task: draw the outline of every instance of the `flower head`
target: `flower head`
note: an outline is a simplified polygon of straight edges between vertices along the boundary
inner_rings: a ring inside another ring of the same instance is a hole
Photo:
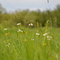
[[[52,36],[47,36],[47,39],[50,40],[52,39]]]
[[[20,29],[16,32],[22,32],[22,33],[24,32]]]
[[[45,34],[42,35],[45,36],[49,33],[45,33]]]
[[[7,30],[7,28],[4,28],[4,30]]]
[[[21,23],[17,23],[18,26],[22,24]]]
[[[47,36],[50,32],[46,32],[48,33],[43,34],[43,36]]]
[[[33,23],[30,23],[31,26],[33,26]]]
[[[35,34],[38,36],[41,34],[37,33]]]
[[[33,26],[33,23],[30,23],[29,26]]]

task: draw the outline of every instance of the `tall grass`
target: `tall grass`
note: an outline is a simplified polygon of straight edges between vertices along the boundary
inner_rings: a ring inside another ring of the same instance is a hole
[[[16,28],[16,27],[11,28],[7,28],[7,30],[4,30],[4,27],[1,27],[0,30],[0,60],[60,60],[60,28],[50,28],[46,27],[42,28],[32,28],[34,29],[28,28],[18,28],[20,27]],[[52,38],[49,40],[48,40],[47,36],[51,36]],[[46,33],[48,33],[48,35],[42,36]],[[17,30],[21,29],[23,32]]]

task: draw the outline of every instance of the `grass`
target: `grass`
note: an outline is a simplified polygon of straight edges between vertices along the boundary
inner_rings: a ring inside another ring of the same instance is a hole
[[[0,60],[60,60],[60,28],[49,28],[48,31],[49,33],[50,31],[49,35],[53,37],[51,40],[48,40],[45,35],[44,37],[43,35],[45,32],[45,28],[40,28],[42,29],[38,28],[32,28],[34,29],[28,28],[21,28],[22,31],[24,32],[19,31],[20,32],[16,32],[19,30],[17,29],[21,29],[20,28],[7,28],[7,30],[4,30],[4,28],[0,28]],[[36,33],[39,33],[41,35],[36,35]]]

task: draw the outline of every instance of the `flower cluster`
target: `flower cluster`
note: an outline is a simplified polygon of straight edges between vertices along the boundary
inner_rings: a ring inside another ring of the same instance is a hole
[[[43,36],[47,36],[50,32],[43,34]]]
[[[33,26],[33,23],[30,23],[29,26]]]
[[[50,40],[52,39],[52,36],[47,36],[47,39]]]
[[[37,33],[35,34],[38,36],[41,34]]]
[[[53,37],[49,35],[50,32],[46,33],[42,35],[48,39],[46,40],[51,40],[52,38]]]

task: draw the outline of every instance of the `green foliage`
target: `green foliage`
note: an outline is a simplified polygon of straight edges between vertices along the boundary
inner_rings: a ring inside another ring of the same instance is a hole
[[[45,26],[45,22],[48,20],[50,20],[50,24],[49,22],[50,26],[48,27],[60,27],[60,4],[57,5],[55,9],[51,11],[51,10],[40,11],[39,9],[35,11],[30,11],[29,9],[23,10],[16,10],[16,11],[11,13],[7,13],[5,9],[3,8],[1,4],[0,5],[0,23],[3,24],[5,20],[6,21],[9,23],[6,23],[8,27],[11,26],[16,26],[17,23],[21,23],[23,25],[21,26],[28,27],[28,24],[33,23],[35,25],[32,27],[38,27],[36,26],[41,27],[41,26],[44,27]]]
[[[54,19],[53,26],[56,27],[57,27],[57,18],[55,16]]]

